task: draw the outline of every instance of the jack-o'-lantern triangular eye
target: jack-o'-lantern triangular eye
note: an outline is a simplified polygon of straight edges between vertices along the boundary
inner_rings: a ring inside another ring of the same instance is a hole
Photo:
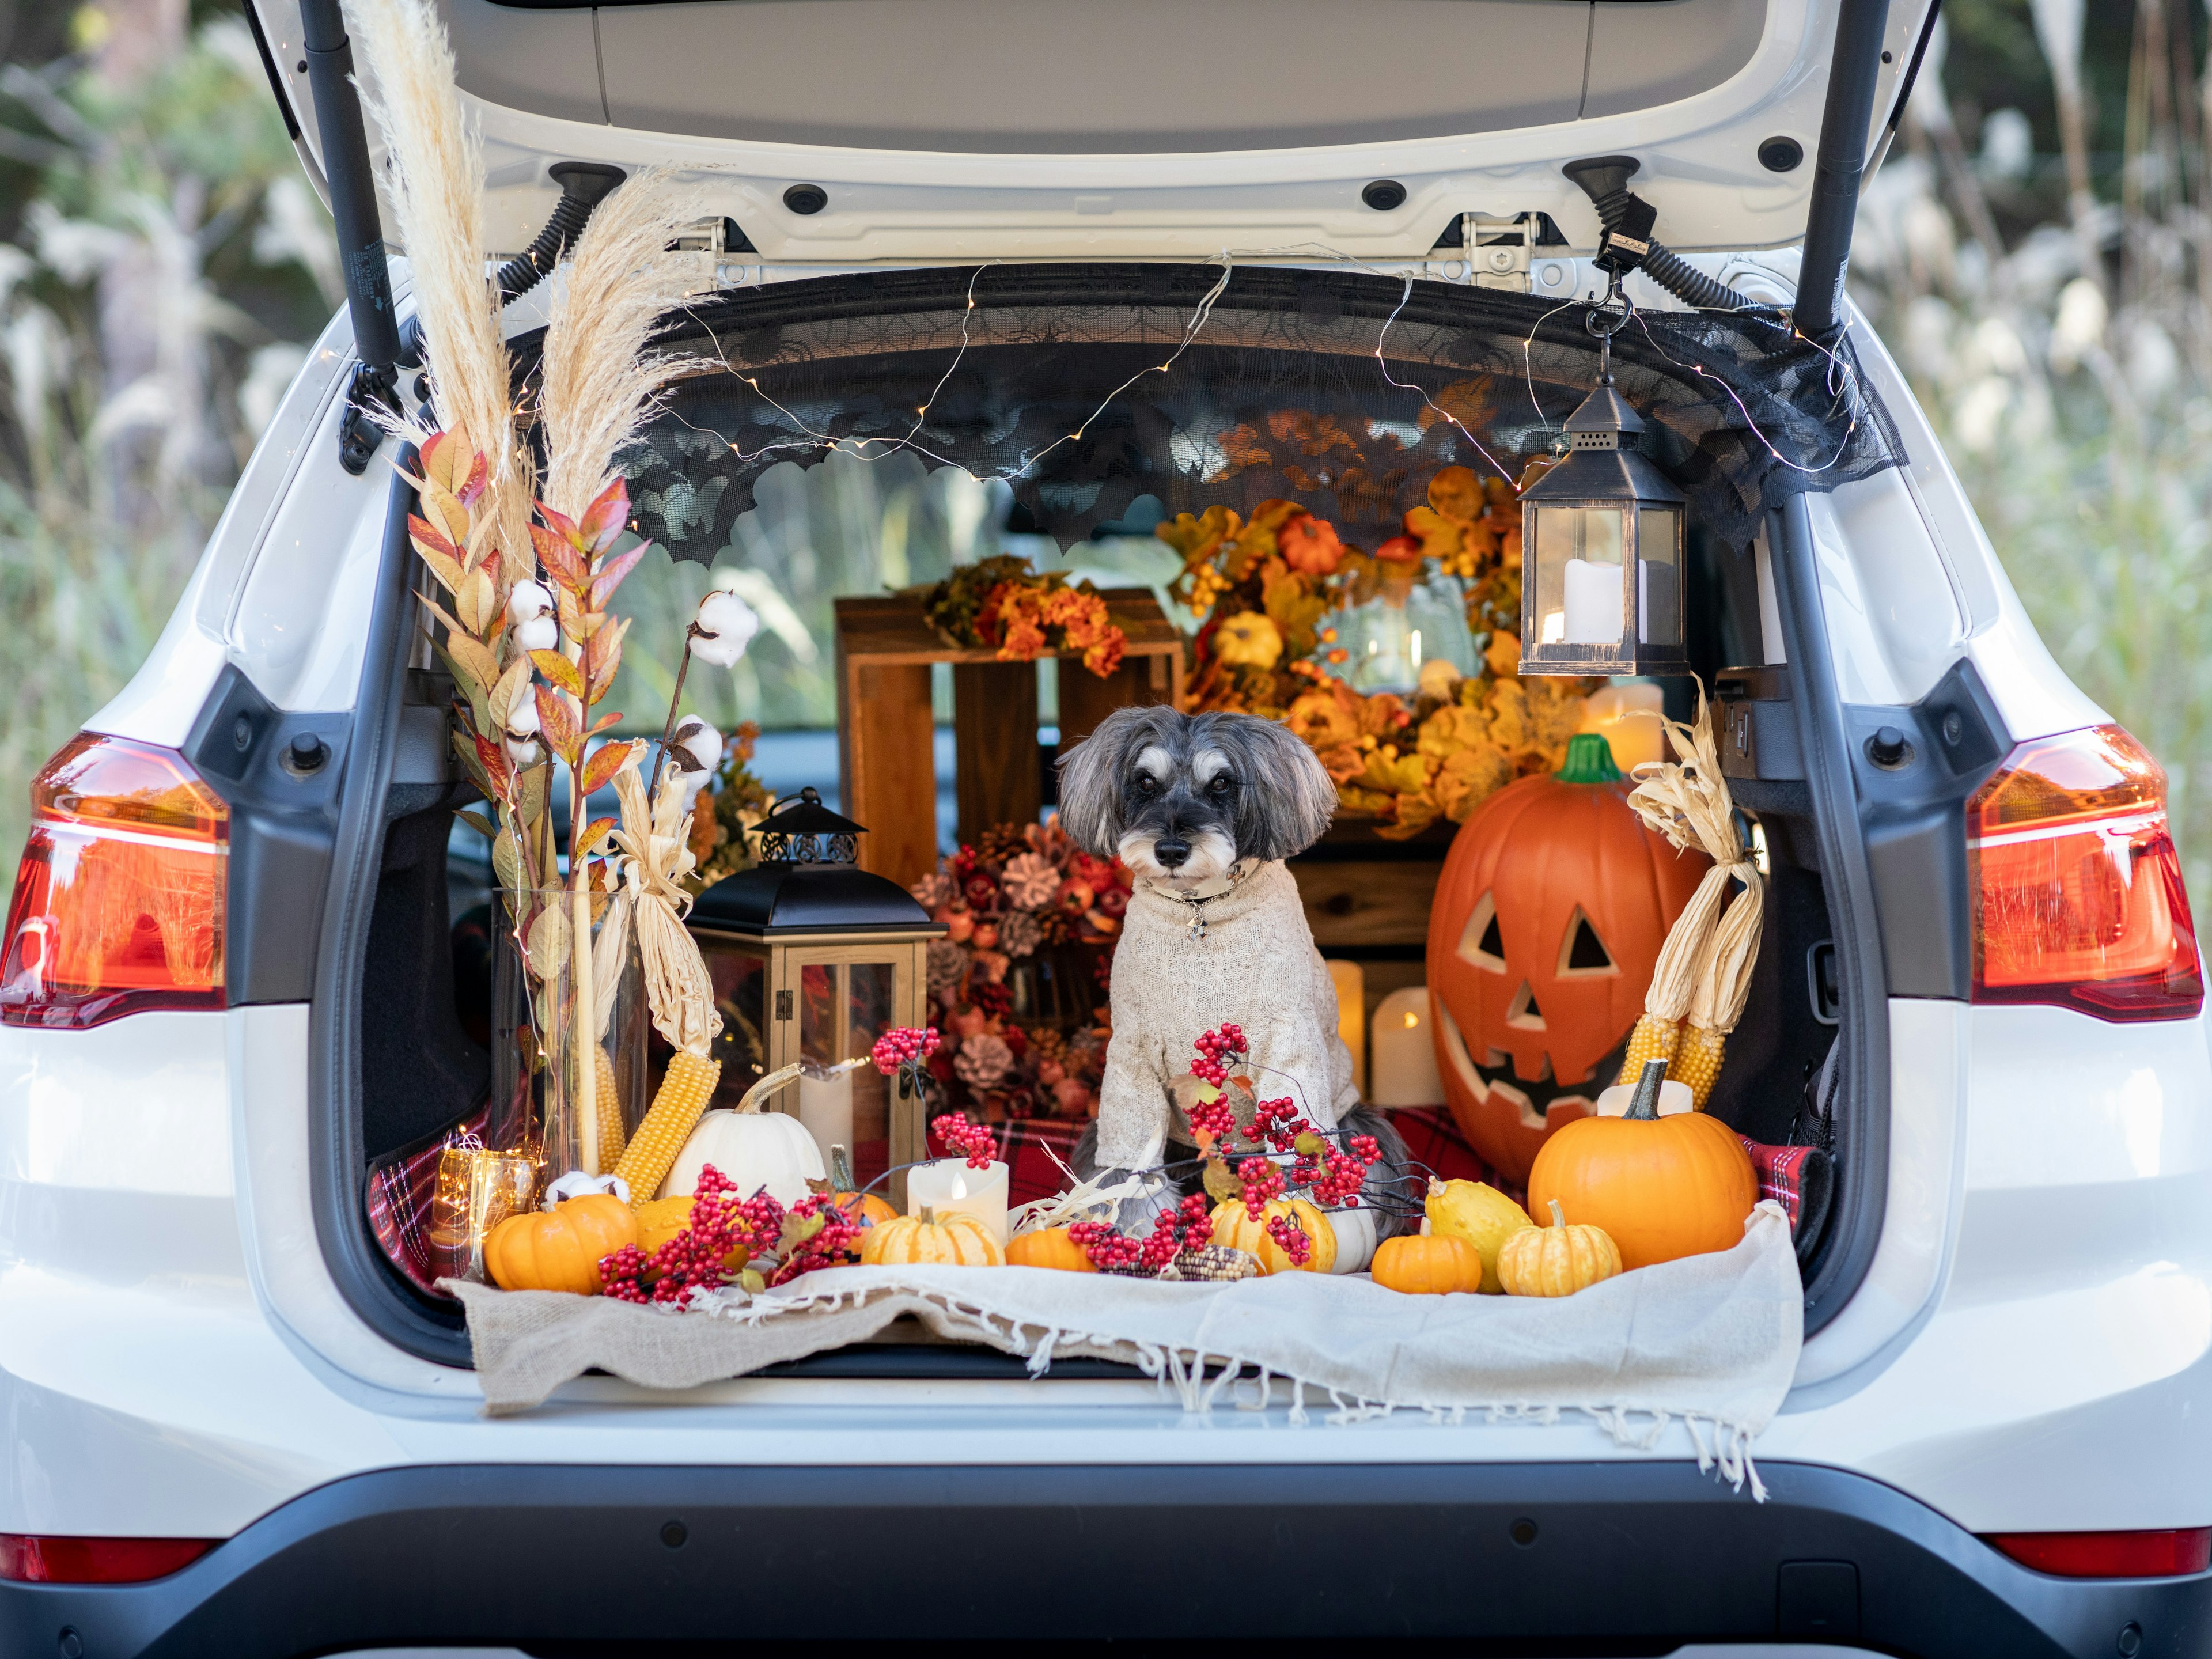
[[[1615,975],[1620,971],[1598,933],[1580,906],[1577,906],[1571,916],[1563,940],[1558,974],[1562,977],[1593,976]]]
[[[1477,902],[1465,925],[1457,953],[1464,960],[1480,967],[1500,973],[1506,971],[1502,933],[1492,894],[1486,893]]]

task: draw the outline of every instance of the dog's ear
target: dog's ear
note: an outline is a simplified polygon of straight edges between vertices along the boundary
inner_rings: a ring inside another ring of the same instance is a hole
[[[1145,709],[1127,707],[1109,714],[1089,736],[1059,757],[1059,811],[1062,828],[1080,848],[1099,858],[1115,858],[1124,829],[1121,785],[1133,739],[1146,731]]]
[[[1237,823],[1237,854],[1270,861],[1290,857],[1312,845],[1328,828],[1339,799],[1334,783],[1312,749],[1283,726],[1254,715],[1231,716],[1216,735],[1225,747],[1232,748],[1246,784],[1240,793]]]

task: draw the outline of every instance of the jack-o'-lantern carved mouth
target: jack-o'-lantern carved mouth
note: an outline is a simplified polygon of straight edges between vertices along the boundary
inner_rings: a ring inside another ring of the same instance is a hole
[[[1513,1104],[1523,1126],[1538,1132],[1547,1129],[1552,1112],[1563,1106],[1577,1107],[1581,1115],[1594,1114],[1595,1097],[1618,1075],[1629,1042],[1626,1033],[1584,1078],[1563,1083],[1553,1076],[1547,1054],[1541,1077],[1532,1079],[1520,1077],[1505,1055],[1486,1053],[1480,1067],[1470,1054],[1463,1036],[1448,1008],[1438,999],[1435,1005],[1449,1061],[1462,1082],[1479,1102],[1495,1094]],[[1540,1012],[1535,1009],[1525,981],[1517,994],[1507,1021],[1522,1029],[1544,1030]],[[1524,1000],[1532,1018],[1516,1018],[1523,1010]]]

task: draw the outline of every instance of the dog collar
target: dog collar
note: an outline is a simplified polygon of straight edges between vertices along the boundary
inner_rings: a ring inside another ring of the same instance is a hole
[[[1206,939],[1207,921],[1205,907],[1213,901],[1227,895],[1256,865],[1256,860],[1243,860],[1235,863],[1217,886],[1210,884],[1211,890],[1168,890],[1168,896],[1191,909],[1191,939],[1197,943]]]

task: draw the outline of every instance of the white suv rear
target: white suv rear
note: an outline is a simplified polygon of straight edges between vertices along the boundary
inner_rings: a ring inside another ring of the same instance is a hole
[[[46,773],[0,966],[0,1382],[13,1451],[0,1492],[0,1649],[27,1654],[275,1656],[413,1642],[632,1653],[655,1643],[939,1635],[1105,1639],[1453,1637],[1616,1650],[1782,1636],[1919,1653],[2167,1654],[2203,1650],[2212,1584],[2212,1085],[2198,958],[2155,772],[2044,651],[1894,363],[1848,312],[1863,406],[1898,463],[1778,495],[1745,545],[1739,656],[1720,686],[1740,800],[1818,898],[1809,926],[1832,953],[1787,964],[1792,1020],[1833,1018],[1838,1211],[1807,1268],[1807,1342],[1785,1411],[1754,1445],[1766,1504],[1583,1422],[1291,1427],[1281,1409],[1191,1419],[1142,1379],[1091,1363],[1032,1381],[996,1354],[859,1351],[670,1396],[593,1375],[524,1417],[487,1421],[458,1318],[392,1273],[362,1213],[363,1171],[400,1121],[475,1087],[442,996],[446,716],[418,680],[404,485],[341,460],[355,335],[337,319],[273,420],[166,632],[136,679]],[[1441,318],[1498,290],[1563,302],[1601,291],[1597,216],[1562,163],[1628,154],[1662,234],[1702,276],[1785,304],[1813,189],[1838,6],[1817,0],[1373,0],[1366,6],[814,0],[580,8],[445,0],[489,153],[495,238],[520,249],[558,198],[550,162],[684,163],[702,193],[701,308],[762,329],[941,309],[982,264],[1031,305],[1187,305],[1227,264],[1248,275],[1223,310],[1378,322],[1415,294]],[[1926,10],[1847,3],[1877,154],[1925,39]],[[255,23],[311,172],[322,165],[296,4],[256,0]],[[1649,312],[1680,305],[1640,275],[1629,290]]]

